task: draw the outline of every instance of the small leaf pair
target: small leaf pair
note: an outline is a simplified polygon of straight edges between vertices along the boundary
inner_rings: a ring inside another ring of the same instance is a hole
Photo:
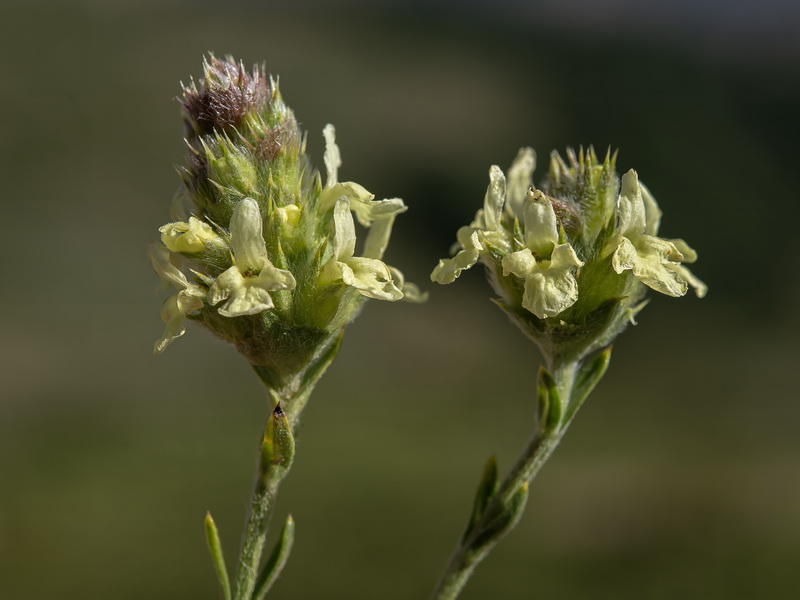
[[[289,514],[285,522],[278,540],[271,554],[260,571],[253,594],[249,598],[240,600],[262,600],[275,582],[282,571],[288,559],[293,544],[295,525],[293,518]],[[233,600],[230,582],[221,546],[219,534],[215,523],[209,512],[205,519],[205,527],[207,543],[222,591],[224,600]]]

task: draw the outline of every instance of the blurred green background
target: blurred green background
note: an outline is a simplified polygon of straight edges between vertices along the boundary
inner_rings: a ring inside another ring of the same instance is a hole
[[[0,307],[0,600],[218,598],[201,522],[207,509],[216,516],[230,561],[235,557],[265,411],[265,397],[254,375],[231,348],[193,327],[160,358],[150,352],[160,332],[158,283],[145,258],[145,247],[165,221],[183,153],[177,94],[209,50],[267,64],[309,135],[309,149],[321,166],[322,126],[335,122],[344,160],[341,178],[356,180],[380,197],[403,196],[411,210],[398,220],[388,260],[433,293],[425,306],[372,302],[348,330],[342,352],[306,411],[296,464],[281,493],[279,515],[291,511],[299,524],[295,551],[273,595],[285,599],[405,599],[426,597],[462,529],[482,464],[494,452],[506,468],[526,440],[532,422],[537,352],[491,303],[483,275],[475,269],[453,285],[434,289],[427,275],[481,203],[491,163],[507,167],[521,145],[532,145],[543,163],[550,150],[581,145],[620,148],[619,169],[636,168],[664,209],[663,235],[686,238],[701,254],[694,272],[711,285],[706,300],[657,298],[618,342],[609,373],[536,483],[523,522],[480,567],[463,600],[553,598],[631,599],[796,598],[800,589],[800,418],[798,370],[798,122],[800,103],[800,10],[792,2],[554,2],[186,2],[178,0],[9,2],[0,7],[0,40],[5,58],[0,79],[3,279]]]

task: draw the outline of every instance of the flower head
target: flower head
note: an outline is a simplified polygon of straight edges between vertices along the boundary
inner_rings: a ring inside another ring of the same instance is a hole
[[[534,151],[523,147],[505,176],[497,166],[491,167],[484,204],[471,224],[458,230],[454,257],[440,260],[430,278],[441,284],[451,283],[464,271],[480,261],[486,266],[493,286],[500,296],[498,303],[548,355],[565,353],[581,356],[610,342],[641,308],[646,286],[671,296],[682,296],[691,285],[702,298],[707,287],[683,265],[696,260],[696,253],[682,240],[668,240],[657,237],[661,214],[655,201],[632,170],[623,177],[621,187],[614,168],[616,156],[607,155],[601,163],[592,149],[577,154],[569,150],[567,162],[556,153],[552,155],[548,177],[540,190],[533,185],[532,177],[536,164]]]
[[[425,297],[395,269],[383,261],[395,217],[407,209],[401,199],[379,200],[357,183],[338,181],[341,157],[332,125],[324,128],[326,181],[323,188],[320,173],[312,167],[305,151],[305,141],[292,112],[284,103],[275,80],[265,77],[259,67],[249,71],[228,57],[224,61],[211,56],[205,61],[203,78],[184,87],[182,102],[189,156],[180,171],[182,184],[177,204],[189,207],[191,215],[160,228],[162,244],[155,253],[155,270],[181,290],[167,303],[168,331],[157,347],[159,351],[185,331],[185,318],[199,322],[220,337],[235,344],[253,365],[272,373],[272,378],[282,384],[300,375],[330,344],[367,298],[420,301]],[[362,252],[357,254],[355,218],[367,231]],[[171,261],[179,256],[195,276],[192,282]]]

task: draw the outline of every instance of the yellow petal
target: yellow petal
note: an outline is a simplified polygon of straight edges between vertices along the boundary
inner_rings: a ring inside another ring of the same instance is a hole
[[[269,261],[265,242],[262,234],[263,222],[258,204],[251,198],[244,198],[235,206],[231,219],[231,236],[230,243],[237,266],[243,273],[248,271],[259,272]]]
[[[507,276],[512,273],[518,277],[524,278],[533,270],[536,265],[536,261],[530,249],[526,248],[522,250],[507,255],[502,259],[503,275]]]
[[[646,223],[645,209],[636,171],[632,169],[623,176],[617,205],[618,227],[620,235],[634,239],[636,235],[645,234]]]
[[[490,168],[490,184],[485,195],[481,228],[485,230],[492,231],[498,230],[500,226],[501,213],[505,199],[506,182],[505,177],[501,169],[495,165]]]
[[[540,190],[529,190],[523,209],[524,215],[524,225],[525,245],[543,258],[549,259],[551,253],[558,239],[557,219],[551,202]]]
[[[529,189],[533,186],[532,175],[536,165],[536,159],[535,152],[530,148],[522,148],[512,164],[508,172],[506,195],[506,210],[513,216],[522,216],[522,207],[527,196]]]
[[[165,225],[160,228],[162,243],[172,252],[189,254],[198,253],[211,246],[226,246],[224,240],[207,224],[192,216],[188,222],[176,222]]]
[[[403,293],[395,284],[388,266],[379,260],[359,257],[352,257],[339,263],[341,276],[344,283],[358,290],[362,295],[377,299],[395,301],[403,298]]]
[[[528,310],[541,319],[556,316],[574,304],[578,297],[578,285],[576,279],[569,269],[559,268],[536,268],[526,277],[522,305]]]
[[[340,151],[335,142],[335,127],[331,124],[327,124],[323,130],[323,134],[326,146],[324,156],[324,161],[327,172],[326,188],[330,188],[337,183],[338,169],[342,163]]]
[[[403,293],[403,301],[415,303],[422,303],[427,301],[429,294],[426,292],[422,292],[418,286],[412,283],[406,282],[401,271],[393,267],[389,266],[389,269],[395,284]]]

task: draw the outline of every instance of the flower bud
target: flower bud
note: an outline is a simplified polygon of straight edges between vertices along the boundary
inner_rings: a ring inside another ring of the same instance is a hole
[[[294,458],[295,444],[291,426],[287,416],[279,403],[273,411],[266,425],[262,441],[260,470],[263,480],[278,481],[289,471]]]
[[[199,136],[217,132],[233,131],[240,126],[248,115],[256,112],[269,96],[269,84],[257,66],[249,73],[241,62],[237,63],[230,59],[220,60],[211,55],[203,63],[204,76],[199,86],[192,80],[189,86],[184,87],[182,104],[185,122],[190,133]]]

